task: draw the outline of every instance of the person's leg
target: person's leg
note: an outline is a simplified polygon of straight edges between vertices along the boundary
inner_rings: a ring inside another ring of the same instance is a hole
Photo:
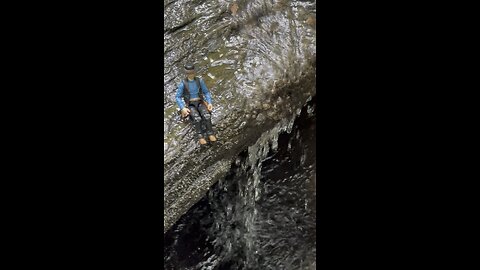
[[[202,119],[200,114],[195,105],[196,104],[190,104],[189,108],[190,110],[190,119],[192,122],[196,131],[198,137],[201,141],[200,143],[204,144],[203,143],[202,138],[204,141],[201,126],[201,121]]]
[[[216,141],[216,136],[215,138],[214,133],[211,121],[211,115],[206,107],[203,103],[200,103],[198,106],[198,111],[199,111],[202,118],[204,119],[207,133],[207,135],[211,141]]]

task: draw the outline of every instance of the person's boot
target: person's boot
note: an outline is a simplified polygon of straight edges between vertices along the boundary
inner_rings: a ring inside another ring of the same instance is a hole
[[[209,140],[213,142],[215,142],[217,140],[215,136],[213,135],[209,135]]]
[[[199,141],[200,144],[203,145],[207,144],[207,142],[204,138],[200,138]]]

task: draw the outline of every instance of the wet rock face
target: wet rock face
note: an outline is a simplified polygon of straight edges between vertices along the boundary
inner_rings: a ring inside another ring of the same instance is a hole
[[[315,162],[316,158],[315,147],[315,112],[316,104],[315,99],[308,102],[290,128],[276,133],[268,132],[271,136],[263,135],[256,144],[241,153],[234,162],[228,175],[213,185],[205,196],[182,216],[164,236],[164,269],[232,269],[315,269],[316,261],[316,207]]]
[[[282,119],[291,117],[315,93],[315,27],[311,24],[316,12],[315,1],[268,1],[264,0],[236,1],[194,1],[178,0],[164,2],[165,12],[164,45],[165,60],[164,87],[164,177],[164,233],[183,214],[206,193],[209,187],[228,172],[232,161],[239,153],[258,139],[262,133],[270,129]],[[187,62],[194,62],[197,68],[197,74],[204,79],[212,94],[214,109],[212,119],[219,141],[214,145],[202,150],[196,140],[193,127],[190,123],[180,121],[174,97],[178,84],[184,78],[183,65]]]

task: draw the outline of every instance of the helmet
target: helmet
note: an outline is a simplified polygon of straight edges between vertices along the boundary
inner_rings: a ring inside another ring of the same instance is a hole
[[[195,69],[194,65],[189,63],[190,64],[186,64],[184,67],[186,68],[184,69],[188,71],[189,70],[193,70],[191,71],[195,70]]]

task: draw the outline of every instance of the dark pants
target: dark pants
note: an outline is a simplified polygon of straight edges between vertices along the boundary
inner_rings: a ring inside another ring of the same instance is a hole
[[[190,111],[190,118],[194,126],[199,137],[199,138],[203,138],[202,129],[202,120],[206,127],[206,130],[207,136],[214,135],[214,134],[211,121],[211,116],[206,107],[201,101],[193,101],[195,102],[190,102],[189,107]]]

